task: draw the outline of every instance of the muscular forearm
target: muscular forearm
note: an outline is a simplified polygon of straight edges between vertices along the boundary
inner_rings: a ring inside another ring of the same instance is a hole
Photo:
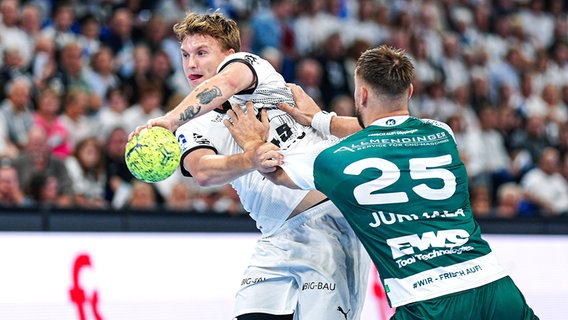
[[[180,126],[192,119],[200,116],[216,108],[224,103],[233,95],[243,90],[251,87],[255,80],[251,71],[244,63],[232,63],[219,73],[213,77],[200,84],[172,110],[165,115],[171,125],[171,131],[175,131]]]
[[[207,155],[200,157],[198,161],[190,162],[186,162],[186,166],[200,186],[216,186],[228,183],[244,175],[256,170],[256,164],[254,161],[254,151],[248,151],[243,153],[232,155]]]
[[[221,105],[226,101],[234,94],[238,91],[238,86],[232,81],[223,77],[216,77],[204,82],[183,99],[177,106],[166,114],[166,116],[172,125],[172,130],[175,130],[182,125],[192,119],[200,116],[212,110]]]

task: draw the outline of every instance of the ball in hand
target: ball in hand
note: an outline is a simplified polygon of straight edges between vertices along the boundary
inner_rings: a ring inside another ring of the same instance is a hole
[[[131,173],[138,179],[150,183],[162,181],[171,176],[179,165],[180,159],[180,149],[176,138],[173,133],[166,129],[158,126],[143,129],[139,134],[134,136],[127,144],[125,152],[125,158],[127,166]]]

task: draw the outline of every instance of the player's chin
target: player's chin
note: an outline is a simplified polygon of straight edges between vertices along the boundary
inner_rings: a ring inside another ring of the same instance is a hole
[[[199,85],[204,82],[204,78],[203,76],[198,78],[193,79],[189,79],[188,77],[188,83],[191,88],[192,89],[193,89]]]

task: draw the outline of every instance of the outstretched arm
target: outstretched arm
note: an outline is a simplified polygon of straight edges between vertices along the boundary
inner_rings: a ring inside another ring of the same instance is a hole
[[[287,104],[278,105],[280,109],[290,114],[295,120],[304,125],[310,125],[327,135],[331,134],[337,137],[342,138],[361,130],[362,129],[355,117],[335,116],[325,115],[315,102],[300,86],[293,84],[286,84],[291,90],[296,104],[296,108],[292,107]],[[314,122],[314,116],[316,120]]]
[[[237,93],[252,86],[256,80],[250,68],[243,63],[239,62],[234,62],[227,66],[219,73],[202,83],[193,90],[173,109],[163,116],[149,120],[147,123],[136,128],[129,138],[139,133],[143,128],[155,126],[161,126],[173,132],[182,125],[192,119],[200,116],[220,106],[232,96]]]

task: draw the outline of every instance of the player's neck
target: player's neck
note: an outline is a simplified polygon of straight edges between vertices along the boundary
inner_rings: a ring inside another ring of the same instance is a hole
[[[408,116],[410,115],[408,110],[398,110],[396,111],[386,112],[378,114],[372,122],[373,122],[379,119],[391,117],[400,116]]]

